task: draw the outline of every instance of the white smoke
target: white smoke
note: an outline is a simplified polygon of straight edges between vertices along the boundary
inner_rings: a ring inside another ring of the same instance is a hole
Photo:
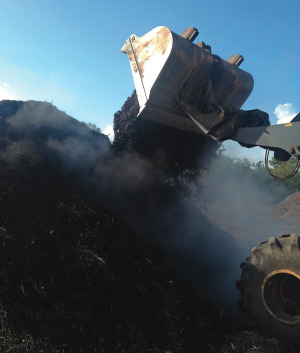
[[[273,113],[276,115],[277,119],[278,119],[277,124],[281,124],[288,123],[292,120],[297,113],[296,112],[294,107],[292,103],[286,103],[284,104],[278,104],[275,109]]]
[[[82,128],[70,118],[47,103],[29,102],[9,121],[13,127],[29,133],[38,129],[51,131],[50,137],[46,140],[47,147],[59,154],[65,168],[69,170],[80,171],[83,178],[81,183],[91,183],[99,194],[95,196],[104,207],[121,215],[134,229],[140,235],[164,248],[168,258],[186,278],[194,283],[204,296],[216,302],[220,307],[229,308],[232,314],[240,295],[235,287],[235,282],[240,276],[239,264],[249,255],[251,247],[271,236],[282,234],[295,233],[294,229],[287,229],[266,212],[267,207],[275,202],[272,198],[282,192],[278,188],[272,190],[264,185],[259,185],[258,181],[249,175],[250,171],[231,170],[228,162],[213,165],[208,173],[191,185],[191,191],[180,190],[150,162],[135,152],[109,153],[110,143],[96,139],[92,144],[92,132],[83,124]],[[26,147],[20,146],[18,153]],[[103,133],[110,131],[108,126]]]

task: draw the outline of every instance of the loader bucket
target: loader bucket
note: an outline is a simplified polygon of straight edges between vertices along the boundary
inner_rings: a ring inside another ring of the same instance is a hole
[[[253,80],[251,75],[237,67],[242,60],[241,56],[237,55],[230,58],[228,62],[215,55],[211,54],[209,50],[204,47],[202,42],[195,44],[190,40],[171,31],[167,27],[159,26],[141,37],[132,34],[120,50],[128,55],[130,63],[140,108],[138,116],[146,120],[184,130],[202,134],[201,130],[185,114],[177,105],[178,99],[185,101],[200,111],[208,104],[214,103],[220,106],[225,106],[239,109],[251,93],[253,86]]]

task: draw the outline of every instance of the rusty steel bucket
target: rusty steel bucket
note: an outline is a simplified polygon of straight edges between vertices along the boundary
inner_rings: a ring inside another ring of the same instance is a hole
[[[138,117],[165,125],[196,133],[202,133],[192,120],[187,117],[183,111],[178,108],[177,103],[178,99],[185,101],[200,111],[208,104],[213,103],[219,106],[239,109],[251,93],[253,86],[253,80],[251,75],[237,67],[242,60],[232,60],[232,58],[243,57],[236,55],[226,61],[217,56],[212,54],[202,42],[195,44],[190,40],[173,32],[166,27],[160,26],[141,37],[132,34],[122,48],[122,52],[128,54],[140,108]]]

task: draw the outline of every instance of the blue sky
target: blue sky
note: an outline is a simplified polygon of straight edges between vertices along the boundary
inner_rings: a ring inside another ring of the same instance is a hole
[[[133,33],[140,37],[158,25],[163,25],[178,33],[189,26],[197,27],[200,33],[197,39],[211,45],[214,53],[227,60],[232,54],[242,54],[245,60],[241,67],[252,74],[255,83],[253,92],[243,108],[248,109],[259,108],[269,113],[273,124],[277,121],[274,111],[277,106],[289,103],[286,114],[300,111],[299,91],[300,85],[300,26],[299,22],[300,0],[192,0],[188,1],[166,0],[139,1],[51,0],[0,0],[0,27],[1,39],[0,72],[0,99],[13,98],[25,100],[32,99],[52,102],[60,109],[79,120],[94,123],[104,129],[113,123],[113,116],[134,89],[128,58],[120,50],[127,38]]]

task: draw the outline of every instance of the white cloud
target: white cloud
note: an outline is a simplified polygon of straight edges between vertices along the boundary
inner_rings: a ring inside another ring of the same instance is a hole
[[[112,125],[109,125],[104,129],[103,134],[104,134],[108,136],[111,142],[113,142],[114,138],[114,134],[113,127]]]
[[[0,84],[0,100],[17,100],[16,94],[10,88],[8,84],[4,82]]]
[[[282,124],[290,122],[297,113],[296,112],[294,107],[292,103],[286,103],[284,104],[278,104],[275,109],[274,112],[277,118],[278,119],[277,124]]]

